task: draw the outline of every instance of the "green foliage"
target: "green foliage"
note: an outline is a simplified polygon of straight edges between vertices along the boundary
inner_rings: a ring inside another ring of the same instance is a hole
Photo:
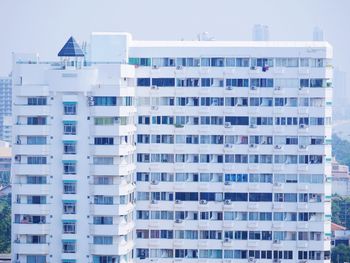
[[[350,229],[350,197],[344,197],[336,195],[332,197],[332,222],[344,226],[348,229]]]
[[[340,137],[335,134],[333,134],[332,139],[332,156],[335,156],[336,160],[341,164],[347,165],[350,166],[350,142],[346,140],[341,139]]]
[[[0,253],[10,253],[11,239],[11,208],[10,203],[11,205],[11,200],[10,196],[6,196],[8,197],[1,197],[0,200]]]
[[[350,247],[343,244],[340,244],[332,249],[331,254],[331,262],[334,263],[339,263],[350,262]]]

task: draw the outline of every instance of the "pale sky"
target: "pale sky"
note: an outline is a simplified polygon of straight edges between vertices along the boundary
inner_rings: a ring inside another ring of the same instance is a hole
[[[325,39],[333,45],[334,51],[334,65],[347,72],[348,78],[350,77],[350,0],[0,0],[0,8],[1,12],[0,21],[0,75],[7,75],[11,70],[11,52],[38,52],[43,60],[55,60],[58,52],[70,35],[74,35],[78,42],[89,39],[90,31],[126,31],[131,33],[134,39],[143,40],[178,40],[182,38],[186,40],[194,39],[199,32],[207,31],[218,40],[250,40],[253,24],[265,24],[269,26],[271,40],[311,40],[314,26],[318,26],[324,30]]]

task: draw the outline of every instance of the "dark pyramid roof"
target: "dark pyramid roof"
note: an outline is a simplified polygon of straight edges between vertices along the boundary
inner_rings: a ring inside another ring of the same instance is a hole
[[[70,37],[69,39],[63,47],[58,54],[58,56],[63,57],[80,57],[84,56],[84,54],[82,50],[73,37]]]

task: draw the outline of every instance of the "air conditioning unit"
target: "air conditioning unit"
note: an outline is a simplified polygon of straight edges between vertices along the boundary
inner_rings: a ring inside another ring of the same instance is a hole
[[[156,65],[153,65],[152,68],[154,69],[158,69],[160,67]]]
[[[232,86],[227,86],[226,89],[228,90],[232,90],[233,89]]]
[[[182,70],[183,68],[184,67],[180,65],[175,68],[178,70]]]
[[[226,205],[231,205],[232,201],[230,200],[225,200],[224,203]]]
[[[257,67],[255,66],[251,66],[250,69],[253,70],[257,70]]]
[[[257,128],[257,125],[256,124],[252,124],[248,126],[251,128]]]
[[[181,204],[183,202],[180,200],[175,200],[175,204]]]
[[[225,180],[224,185],[232,185],[232,182],[228,181],[226,181]]]
[[[152,106],[151,109],[154,110],[158,110],[158,106]]]
[[[257,87],[255,86],[251,86],[250,89],[253,90],[257,90]]]
[[[257,145],[255,144],[249,144],[249,148],[257,148]]]
[[[256,259],[253,257],[249,257],[248,260],[248,262],[252,262],[250,263],[256,262]]]
[[[279,259],[273,259],[273,263],[281,263],[281,260]]]
[[[275,244],[279,244],[280,242],[280,240],[279,240],[275,239],[277,240],[273,240],[274,245]]]
[[[274,148],[277,149],[282,149],[282,146],[280,145],[275,145]]]
[[[299,148],[302,149],[307,149],[307,145],[299,145]]]
[[[281,87],[280,86],[276,86],[275,89],[276,90],[281,90]]]
[[[181,219],[177,219],[176,218],[175,223],[182,223],[184,221]]]
[[[159,89],[157,85],[152,85],[151,88],[153,90],[155,90]]]
[[[232,144],[225,144],[225,148],[232,148]]]
[[[151,200],[151,204],[157,204],[157,200]]]
[[[156,180],[152,180],[151,183],[152,185],[156,185],[160,182]]]
[[[225,122],[224,125],[225,128],[230,128],[231,127],[231,123],[229,122]]]
[[[201,204],[207,204],[207,200],[203,200],[205,199],[201,200],[198,202]]]
[[[226,238],[225,237],[224,242],[229,243],[227,242],[231,242],[231,239],[230,238]]]
[[[303,129],[308,127],[307,126],[306,124],[305,124],[300,124],[299,127]]]
[[[282,183],[277,182],[276,181],[273,185],[277,187],[283,186],[282,185]]]

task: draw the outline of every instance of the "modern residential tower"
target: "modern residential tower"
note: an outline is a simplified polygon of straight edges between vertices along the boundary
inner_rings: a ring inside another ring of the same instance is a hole
[[[233,42],[207,41],[133,41],[128,33],[93,33],[85,55],[72,38],[59,53],[61,60],[56,63],[46,63],[33,56],[15,58],[13,74],[14,125],[13,132],[13,260],[26,263],[63,262],[101,263],[142,262],[329,262],[330,250],[331,181],[332,49],[327,42]]]
[[[12,100],[12,92],[11,77],[0,77],[0,140],[4,140],[10,142],[11,140],[11,125],[9,125],[8,120],[11,116]]]

